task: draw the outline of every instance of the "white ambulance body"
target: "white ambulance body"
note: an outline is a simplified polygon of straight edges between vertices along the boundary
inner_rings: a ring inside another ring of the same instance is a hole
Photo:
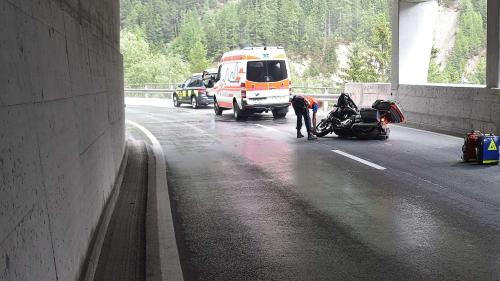
[[[234,109],[234,115],[236,119],[241,119],[252,113],[258,112],[258,113],[271,111],[275,118],[284,118],[287,114],[290,102],[291,90],[290,68],[285,51],[279,47],[252,47],[228,52],[223,55],[219,64],[215,87],[214,86],[215,97],[214,110],[217,115],[221,115],[223,110],[230,109]]]

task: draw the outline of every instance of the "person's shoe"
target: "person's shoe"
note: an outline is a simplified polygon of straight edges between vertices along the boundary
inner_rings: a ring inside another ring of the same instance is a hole
[[[318,138],[316,136],[311,133],[308,133],[308,140],[315,140]]]
[[[297,138],[303,138],[304,137],[298,129],[297,134]]]

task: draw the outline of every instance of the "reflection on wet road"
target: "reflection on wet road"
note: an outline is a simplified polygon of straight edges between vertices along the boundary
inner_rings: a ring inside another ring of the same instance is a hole
[[[168,178],[181,261],[186,280],[494,280],[500,278],[500,167],[469,166],[459,162],[462,139],[395,126],[388,141],[341,140],[333,136],[313,142],[295,139],[295,116],[291,114],[284,120],[274,120],[270,114],[263,114],[242,122],[234,121],[230,111],[216,117],[211,109],[135,106],[127,106],[127,118],[148,128],[161,142],[167,158]],[[345,155],[347,154],[386,168],[380,170]],[[131,132],[133,138],[139,138],[137,132]]]

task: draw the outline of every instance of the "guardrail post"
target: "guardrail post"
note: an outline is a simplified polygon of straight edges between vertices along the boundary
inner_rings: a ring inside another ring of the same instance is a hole
[[[323,110],[324,112],[328,112],[328,101],[324,100],[326,101],[323,101]]]

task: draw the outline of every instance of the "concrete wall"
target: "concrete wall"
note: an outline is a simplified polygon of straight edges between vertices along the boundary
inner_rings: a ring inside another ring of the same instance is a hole
[[[77,280],[90,241],[104,205],[109,195],[124,152],[124,124],[122,59],[119,50],[119,0],[50,0],[34,1],[0,0],[0,280]]]
[[[407,117],[407,123],[411,125],[427,129],[431,129],[456,134],[463,134],[472,130],[481,130],[487,132],[492,131],[498,134],[500,127],[500,89],[492,89],[476,86],[452,85],[399,85],[399,89],[395,95],[397,100],[399,101]]]
[[[463,134],[473,129],[488,132],[500,133],[500,90],[487,88],[479,86],[453,85],[432,84],[428,85],[399,85],[399,90],[391,92],[391,84],[385,83],[350,83],[345,85],[345,92],[349,93],[358,106],[369,107],[376,99],[393,99],[399,102],[407,118],[407,124],[416,127],[440,131],[453,134]]]
[[[346,83],[344,91],[349,94],[358,107],[371,107],[374,101],[381,99],[389,99],[393,98],[391,94],[391,84],[387,83]]]
[[[483,86],[451,85],[436,84],[422,85],[399,85],[399,90],[391,92],[391,84],[385,83],[350,83],[345,85],[345,92],[349,93],[358,106],[369,107],[376,99],[393,99],[399,102],[404,111],[409,126],[439,131],[456,135],[461,135],[472,130],[481,130],[485,132],[494,132],[500,135],[500,89],[488,89]]]

